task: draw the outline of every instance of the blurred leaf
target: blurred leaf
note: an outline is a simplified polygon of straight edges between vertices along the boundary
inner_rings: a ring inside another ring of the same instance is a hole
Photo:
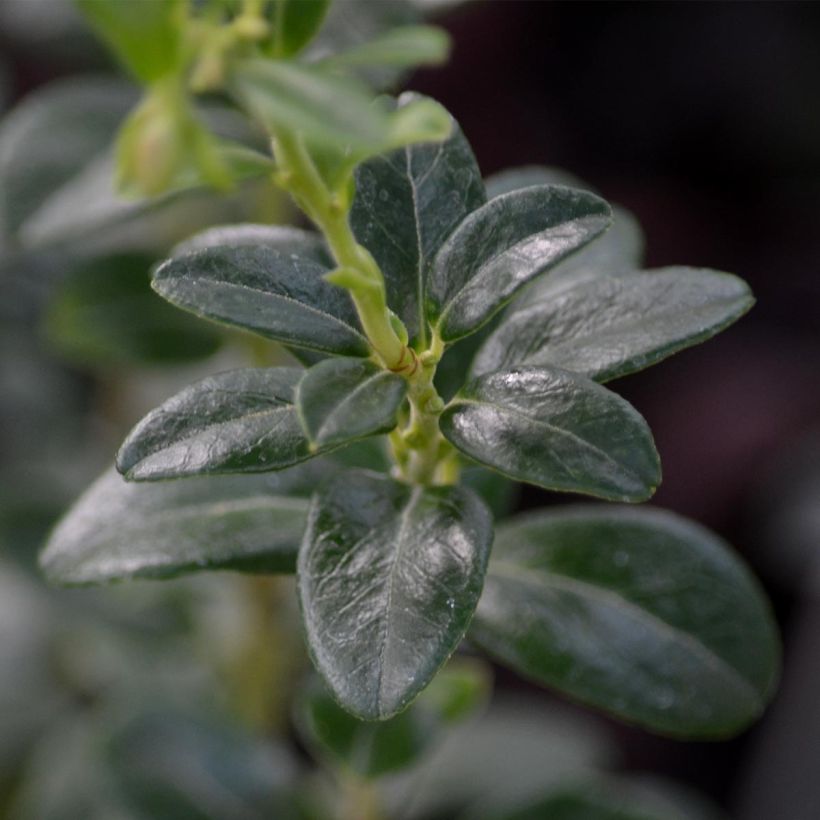
[[[487,177],[485,181],[488,198],[493,198],[500,195],[525,188],[543,185],[554,185],[578,189],[596,193],[597,191],[573,174],[560,168],[533,165],[516,167],[504,170]]]
[[[299,558],[298,587],[310,651],[316,665],[340,703],[353,714],[365,720],[384,720],[400,712],[422,691],[456,647],[466,629],[481,590],[483,574],[492,539],[490,513],[471,491],[459,487],[414,488],[374,473],[352,471],[344,474],[315,496]]]
[[[274,0],[274,57],[290,57],[302,50],[312,39],[321,25],[331,4],[330,0]]]
[[[603,232],[610,224],[610,208],[604,201],[593,195],[575,190],[551,186],[539,186],[512,192],[495,198],[466,217],[450,235],[437,253],[427,276],[426,301],[427,315],[445,341],[453,341],[476,330],[511,299],[519,289]]]
[[[462,469],[461,482],[479,495],[487,505],[496,520],[506,517],[512,512],[520,495],[518,483],[511,480],[495,470],[485,468],[471,461]]]
[[[360,330],[355,309],[348,293],[326,282],[323,277],[329,270],[308,257],[262,245],[247,246],[243,244],[208,248],[168,260],[155,271],[153,288],[168,301],[197,315],[254,332],[285,343],[339,355],[368,356],[371,347]]]
[[[585,375],[602,383],[648,367],[681,350],[704,341],[729,326],[751,307],[754,300],[746,283],[733,275],[702,269],[670,267],[651,271],[637,271],[591,279],[536,301],[531,298],[526,306],[509,314],[484,344],[473,362],[472,373],[478,375],[517,366],[538,365],[558,367]]]
[[[450,38],[444,30],[435,26],[417,25],[393,28],[361,44],[340,52],[322,61],[323,66],[342,69],[375,66],[414,67],[420,65],[438,65],[446,61],[450,48]]]
[[[206,357],[214,353],[220,344],[220,335],[212,328],[174,309],[151,291],[149,270],[152,259],[139,255],[122,255],[96,259],[78,267],[59,285],[49,305],[45,320],[45,330],[50,340],[64,354],[78,362],[99,365],[109,365],[117,363],[158,363],[186,361]]]
[[[407,394],[407,380],[368,361],[354,358],[334,358],[319,363],[310,368],[301,380],[297,389],[297,404],[299,415],[312,446],[318,448],[347,442],[353,439],[370,435],[389,432],[397,425],[397,413]]]
[[[54,529],[40,558],[41,567],[51,582],[63,584],[101,583],[135,577],[166,578],[200,570],[233,569],[254,572],[293,572],[296,554],[304,529],[308,501],[292,491],[304,473],[288,471],[272,476],[242,476],[198,478],[154,485],[127,482],[112,468],[104,473],[73,505]]]
[[[664,511],[597,506],[580,506],[525,515],[500,526],[485,588],[470,634],[474,641],[523,675],[567,693],[575,699],[655,731],[688,738],[716,738],[737,733],[758,717],[771,696],[777,676],[780,652],[777,631],[766,600],[749,571],[716,536],[697,525]]]
[[[640,501],[650,497],[660,481],[660,463],[649,428],[635,409],[622,398],[582,376],[558,369],[529,367],[491,373],[470,381],[445,409],[440,420],[442,433],[459,450],[481,464],[496,469],[511,478],[558,491],[579,492],[613,500]]]
[[[424,315],[424,281],[430,262],[449,234],[469,213],[483,204],[485,199],[481,176],[470,146],[454,121],[451,135],[446,141],[435,144],[414,144],[382,156],[374,157],[356,170],[356,194],[350,215],[351,225],[357,238],[373,255],[384,273],[389,304],[405,324],[412,340],[427,332],[427,324]],[[404,93],[398,99],[398,112],[426,99],[414,94]]]
[[[306,743],[315,750],[318,756],[328,758],[336,765],[367,778],[374,778],[412,765],[439,741],[450,725],[464,720],[485,704],[489,690],[489,669],[479,664],[452,661],[436,677],[410,708],[390,720],[378,722],[360,721],[341,708],[326,689],[320,685],[311,686],[297,704],[297,726]]]

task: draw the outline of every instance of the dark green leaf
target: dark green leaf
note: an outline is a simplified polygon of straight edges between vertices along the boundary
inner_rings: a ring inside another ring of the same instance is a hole
[[[149,270],[152,259],[138,255],[122,255],[94,260],[72,272],[68,278],[59,284],[49,305],[45,321],[45,329],[50,341],[64,354],[79,362],[100,365],[119,363],[156,363],[186,361],[211,355],[220,345],[220,337],[216,330],[173,308],[151,291]]]
[[[519,497],[519,485],[500,473],[471,462],[462,469],[461,482],[479,495],[488,507],[496,520],[503,518],[510,514],[514,509]]]
[[[132,430],[117,455],[117,468],[130,480],[154,480],[210,473],[259,472],[282,469],[310,458],[313,454],[298,418],[294,403],[296,387],[304,371],[296,368],[279,368],[235,370],[209,377],[186,388],[150,413]]]
[[[649,428],[634,408],[615,394],[580,375],[556,369],[530,367],[492,373],[472,380],[444,411],[441,418],[441,429],[447,439],[470,457],[513,478],[556,490],[585,493],[613,500],[640,501],[650,497],[660,481],[660,465]]]
[[[50,581],[62,584],[100,583],[136,577],[166,578],[197,570],[230,569],[265,572],[292,572],[295,568],[296,553],[304,530],[308,501],[297,494],[304,479],[304,467],[272,475],[202,477],[160,484],[127,483],[113,468],[102,475],[69,510],[51,534],[39,562]],[[316,471],[309,471],[310,479],[317,481]]]
[[[500,527],[491,567],[471,635],[480,645],[524,675],[561,690],[579,700],[656,731],[688,737],[719,737],[740,731],[759,715],[772,693],[779,660],[778,636],[766,601],[752,575],[719,538],[695,524],[660,510],[581,506],[523,516]]]
[[[746,283],[732,275],[701,269],[674,267],[594,278],[528,303],[526,307],[511,313],[483,345],[473,364],[473,374],[480,374],[521,365],[555,366],[583,374],[601,383],[648,367],[678,351],[706,340],[736,320],[752,306],[753,298]]]
[[[536,186],[500,195],[469,215],[450,236],[437,253],[427,279],[426,312],[445,341],[453,341],[476,330],[511,299],[519,289],[603,232],[610,224],[610,208],[604,201],[589,193],[556,186]]]
[[[389,304],[404,322],[412,339],[420,338],[423,347],[427,331],[427,321],[423,314],[425,278],[428,266],[446,238],[467,215],[485,202],[483,183],[474,155],[457,124],[453,122],[452,134],[446,141],[435,144],[414,144],[382,156],[375,157],[358,168],[356,174],[356,195],[351,212],[351,224],[358,240],[372,253],[384,272]],[[399,108],[424,99],[414,94],[402,94],[398,102]]]
[[[154,274],[153,287],[159,294],[177,306],[209,319],[246,329],[275,340],[333,354],[367,356],[370,352],[369,344],[360,330],[354,307],[347,292],[324,281],[323,276],[329,270],[311,259],[262,245],[250,246],[237,245],[209,248],[166,261]]]
[[[486,700],[489,688],[489,677],[486,669],[474,663],[451,663],[436,677],[411,707],[392,719],[380,722],[360,721],[342,709],[323,686],[312,685],[297,705],[297,725],[306,743],[315,749],[317,756],[327,757],[338,766],[351,770],[364,777],[373,778],[410,766],[440,740],[446,727],[474,713]]]
[[[405,379],[368,361],[354,358],[327,359],[315,365],[305,374],[297,390],[297,402],[299,414],[312,447],[325,447],[370,435],[390,432],[397,424],[397,413],[407,393],[407,383]]]
[[[477,601],[492,540],[491,517],[481,501],[467,489],[455,487],[424,488],[408,486],[373,473],[351,471],[314,497],[298,563],[298,587],[311,655],[338,701],[349,711],[364,720],[387,719],[402,710],[427,685],[461,640]]]
[[[274,53],[276,57],[285,57],[294,55],[307,45],[321,26],[330,5],[330,0],[274,0]]]
[[[492,199],[497,196],[524,188],[545,185],[555,185],[589,191],[593,193],[598,193],[593,188],[571,173],[559,168],[533,165],[510,168],[489,176],[485,181],[488,198]]]
[[[74,78],[56,82],[29,95],[3,120],[0,133],[0,232],[12,234],[17,232],[28,217],[34,214],[54,193],[78,174],[111,144],[120,122],[136,99],[136,94],[129,84],[105,78]]]
[[[377,66],[414,67],[421,65],[439,65],[447,59],[450,46],[450,38],[444,30],[434,26],[417,25],[399,27],[387,31],[375,38],[325,59],[322,64],[334,68],[351,68]]]
[[[366,88],[349,79],[329,74],[316,67],[291,62],[262,59],[248,59],[236,65],[231,78],[231,89],[242,106],[267,127],[280,127],[300,133],[311,143],[336,149],[348,145],[358,151],[380,150],[389,140],[390,119],[385,108],[374,104]]]

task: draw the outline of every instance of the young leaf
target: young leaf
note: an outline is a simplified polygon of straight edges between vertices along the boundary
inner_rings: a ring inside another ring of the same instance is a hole
[[[472,380],[452,401],[441,416],[441,430],[445,437],[468,456],[513,478],[554,490],[584,493],[612,500],[641,501],[651,496],[660,481],[660,465],[649,428],[638,412],[622,398],[582,376],[558,369],[530,367],[492,373]]]
[[[491,516],[481,501],[467,489],[455,487],[424,488],[407,486],[375,473],[349,472],[315,495],[298,561],[298,587],[311,655],[334,695],[347,710],[364,720],[387,719],[402,710],[429,682],[461,640],[479,597],[492,538]]]
[[[556,509],[520,517],[501,526],[484,592],[470,636],[489,652],[527,677],[562,690],[574,698],[659,732],[695,738],[718,737],[738,732],[759,715],[771,695],[777,673],[779,650],[776,628],[766,602],[751,574],[719,538],[697,525],[664,511],[596,506]]]
[[[425,338],[427,323],[423,314],[425,278],[428,265],[447,237],[468,214],[483,204],[486,199],[479,169],[471,149],[457,124],[453,122],[451,135],[443,142],[435,144],[413,144],[370,160],[356,170],[356,194],[350,216],[352,228],[358,239],[373,255],[384,273],[389,303],[407,327],[411,339]],[[397,113],[425,99],[418,95],[405,93],[399,97]]]
[[[183,3],[179,0],[163,0],[159,2],[136,3],[129,0],[77,0],[79,7],[93,26],[137,79],[146,84],[151,83],[177,70],[180,64],[182,28],[177,18],[182,10]]]
[[[167,578],[198,570],[229,569],[265,572],[293,572],[306,518],[308,500],[292,494],[298,487],[290,470],[270,476],[233,476],[203,477],[157,485],[128,483],[113,468],[105,472],[69,510],[51,534],[39,561],[50,582],[62,584],[93,584],[138,577]]]
[[[367,356],[370,352],[369,344],[359,328],[354,306],[348,294],[324,281],[323,276],[329,270],[310,258],[262,246],[213,247],[166,261],[154,274],[153,287],[162,296],[177,306],[209,319],[240,327],[281,342],[337,355]]]
[[[444,30],[436,26],[417,25],[397,27],[387,31],[375,38],[322,60],[322,66],[341,69],[374,66],[414,67],[421,65],[438,65],[446,61],[450,47],[450,38]]]
[[[706,340],[732,323],[751,307],[753,300],[747,284],[734,276],[709,270],[674,267],[590,279],[556,294],[529,303],[525,308],[512,312],[486,341],[474,360],[472,373],[480,374],[522,365],[554,366],[580,373],[601,383],[650,366],[678,351]]]
[[[316,750],[317,756],[328,758],[335,764],[367,778],[374,778],[409,767],[440,740],[445,730],[475,712],[486,701],[489,685],[487,670],[475,664],[450,662],[436,677],[410,708],[390,720],[378,722],[363,722],[343,710],[323,686],[312,685],[297,704],[297,726],[306,744]]]
[[[300,382],[297,391],[298,411],[312,448],[326,447],[376,433],[389,433],[397,424],[396,415],[407,393],[407,383],[405,379],[368,361],[354,358],[327,359],[310,368]]]
[[[209,356],[220,346],[220,336],[216,329],[176,310],[151,291],[149,271],[152,259],[136,254],[100,258],[78,266],[59,284],[49,303],[45,319],[45,330],[49,340],[61,353],[78,362],[96,365],[109,365],[117,363],[162,363],[186,361]]]
[[[450,236],[438,252],[427,277],[426,308],[429,320],[436,325],[443,340],[452,341],[473,332],[509,301],[519,289],[603,232],[610,223],[610,208],[604,201],[590,193],[554,186],[534,186],[499,196],[469,215]]]
[[[275,57],[289,57],[301,51],[311,40],[320,27],[331,4],[329,0],[274,0],[274,38],[273,49]]]

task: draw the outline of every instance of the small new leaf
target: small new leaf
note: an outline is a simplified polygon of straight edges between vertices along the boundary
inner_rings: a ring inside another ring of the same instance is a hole
[[[483,595],[470,636],[492,654],[522,674],[632,722],[663,733],[695,738],[721,737],[740,731],[759,715],[771,695],[777,674],[779,651],[777,632],[769,608],[754,578],[720,539],[701,527],[664,511],[584,505],[521,516],[500,527]]]
[[[441,430],[446,438],[468,456],[513,478],[554,490],[584,493],[608,499],[636,502],[650,498],[660,481],[660,465],[649,428],[637,411],[622,398],[582,376],[565,371],[543,367],[528,367],[492,373],[472,380],[452,401],[441,416]]]
[[[300,382],[297,391],[298,411],[313,450],[370,435],[389,432],[397,425],[397,413],[407,393],[407,380],[366,360],[350,358],[324,360],[309,369]]]
[[[364,720],[385,720],[402,710],[422,691],[461,640],[479,598],[492,539],[491,516],[482,503],[471,491],[459,487],[413,488],[372,472],[349,472],[315,495],[298,561],[298,588],[311,656],[338,701],[349,711]]]
[[[754,300],[747,285],[735,276],[707,270],[676,267],[594,278],[528,303],[524,308],[512,312],[486,341],[474,360],[472,373],[480,374],[522,365],[554,366],[580,373],[600,382],[626,375],[652,365],[676,352],[706,340],[734,322],[752,306]]]

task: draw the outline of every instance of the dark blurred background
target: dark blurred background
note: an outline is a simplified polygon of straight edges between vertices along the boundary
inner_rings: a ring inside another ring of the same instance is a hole
[[[688,515],[719,532],[748,559],[771,595],[785,636],[785,674],[779,697],[759,725],[732,742],[711,744],[671,742],[606,721],[625,749],[624,768],[662,773],[706,792],[738,819],[820,818],[820,707],[814,694],[820,685],[820,587],[810,582],[806,555],[783,569],[776,511],[779,492],[804,466],[807,441],[820,430],[820,6],[812,2],[522,2],[518,0],[483,0],[452,7],[439,20],[454,36],[455,51],[448,67],[415,75],[410,86],[438,98],[460,121],[486,174],[524,163],[563,167],[636,215],[647,234],[647,267],[679,263],[734,272],[749,281],[759,302],[749,316],[713,341],[613,385],[642,411],[653,429],[666,473],[654,503]],[[61,74],[106,66],[106,57],[91,39],[57,47],[26,39],[20,0],[0,0],[6,8],[0,27],[6,105]],[[523,506],[551,502],[536,490],[527,490]],[[501,685],[520,690],[523,684],[500,672]]]

